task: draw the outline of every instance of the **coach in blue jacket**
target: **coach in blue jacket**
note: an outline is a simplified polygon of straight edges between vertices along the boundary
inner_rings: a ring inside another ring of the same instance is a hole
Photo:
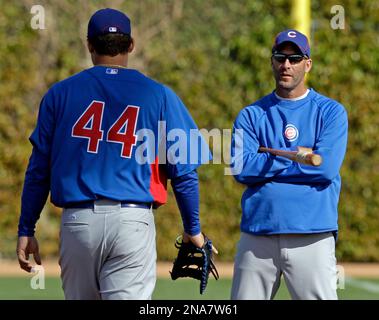
[[[232,155],[241,169],[234,175],[237,181],[247,186],[242,198],[242,208],[241,235],[236,256],[231,297],[235,299],[273,299],[279,287],[282,274],[293,299],[337,299],[336,289],[337,275],[335,252],[335,244],[338,228],[338,202],[341,185],[339,171],[345,155],[347,141],[348,123],[346,111],[341,104],[306,87],[304,77],[311,70],[312,64],[309,42],[306,36],[295,30],[285,30],[277,35],[272,50],[271,64],[277,87],[273,92],[243,109],[239,114],[234,124],[234,130]],[[322,156],[324,162],[318,167],[301,164],[283,157],[258,152],[259,146],[285,150],[296,150],[300,147],[312,148],[313,152]]]

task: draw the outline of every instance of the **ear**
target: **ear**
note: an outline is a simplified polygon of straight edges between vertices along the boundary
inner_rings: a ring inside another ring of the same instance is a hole
[[[274,71],[274,64],[272,56],[270,60],[271,64],[271,67]]]
[[[94,48],[91,43],[87,40],[87,47],[89,52],[92,53],[95,51]]]
[[[134,49],[135,44],[134,39],[135,38],[131,38],[131,40],[130,45],[128,49],[128,53],[131,53]]]
[[[306,73],[310,72],[310,71],[312,67],[312,59],[308,59],[307,61],[306,59],[305,67],[305,71]]]

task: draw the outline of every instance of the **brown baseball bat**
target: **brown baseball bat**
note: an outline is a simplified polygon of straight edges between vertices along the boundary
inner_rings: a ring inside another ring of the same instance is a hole
[[[282,150],[263,147],[259,147],[259,151],[264,152],[268,152],[274,155],[281,156],[285,157],[293,161],[295,161],[304,164],[314,166],[320,166],[322,162],[322,158],[320,155],[316,154],[313,153],[311,148],[299,147],[298,146],[299,151],[288,151]]]

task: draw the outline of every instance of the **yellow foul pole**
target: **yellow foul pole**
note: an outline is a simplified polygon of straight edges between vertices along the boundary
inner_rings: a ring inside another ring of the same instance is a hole
[[[292,22],[293,28],[301,32],[307,36],[310,44],[311,46],[311,0],[292,0]],[[308,74],[306,74],[305,81],[307,81],[307,78]]]
[[[308,38],[310,42],[311,20],[311,0],[292,0],[292,22],[294,29],[295,29],[303,33],[308,37]]]

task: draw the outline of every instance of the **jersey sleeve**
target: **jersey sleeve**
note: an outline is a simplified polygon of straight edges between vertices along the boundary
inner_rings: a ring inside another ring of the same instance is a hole
[[[347,146],[348,130],[348,122],[347,113],[341,104],[335,104],[324,112],[322,129],[313,149],[313,152],[322,156],[323,160],[322,164],[318,167],[303,165],[295,162],[287,169],[281,172],[274,180],[279,182],[298,183],[330,183],[339,173],[345,154]]]
[[[292,161],[282,157],[276,157],[267,153],[257,153],[260,146],[255,130],[255,127],[257,123],[257,119],[245,108],[238,115],[233,127],[231,154],[231,170],[235,179],[239,182],[247,185],[251,184],[260,183],[272,178],[291,166]]]
[[[202,164],[210,163],[212,156],[208,146],[186,107],[179,97],[169,88],[164,86],[165,97],[164,120],[166,127],[165,137],[166,159],[166,167],[167,177],[170,179],[184,175],[194,170]]]
[[[29,139],[35,149],[45,155],[49,155],[51,150],[52,142],[54,131],[55,126],[54,115],[54,98],[51,88],[43,98],[40,104],[38,117],[37,124]]]
[[[199,189],[198,176],[196,170],[194,170],[189,173],[172,179],[171,183],[175,196],[181,215],[182,220],[185,232],[191,236],[196,235],[200,233],[199,206]]]
[[[33,236],[35,231],[35,226],[40,216],[40,214],[46,202],[49,193],[50,185],[50,178],[49,157],[43,154],[34,147],[29,162],[26,173],[21,200],[21,211],[18,228],[18,236]]]
[[[48,92],[42,100],[40,105],[38,118],[36,127],[30,137],[30,141],[33,145],[33,149],[26,172],[21,200],[21,212],[19,220],[18,231],[19,236],[34,236],[35,225],[46,202],[50,188],[50,159],[51,143],[54,130],[54,120],[52,96]]]

